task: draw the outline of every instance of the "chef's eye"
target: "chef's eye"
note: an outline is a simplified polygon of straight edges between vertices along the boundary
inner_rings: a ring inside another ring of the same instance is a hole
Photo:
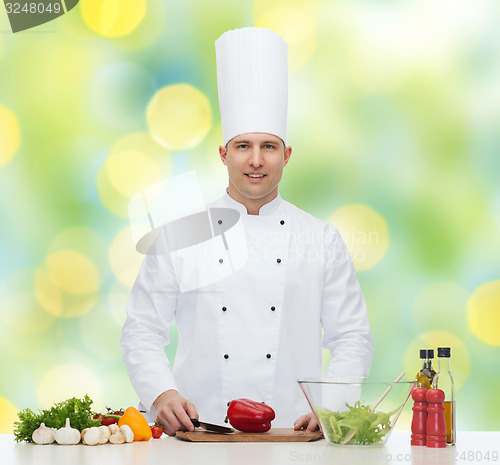
[[[265,149],[270,150],[275,149],[275,146],[271,144],[265,144],[264,147]]]
[[[246,144],[238,144],[237,147],[239,149],[244,149],[248,148],[248,145]]]

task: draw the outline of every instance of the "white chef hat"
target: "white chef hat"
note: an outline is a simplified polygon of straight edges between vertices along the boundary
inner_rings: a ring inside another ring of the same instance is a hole
[[[237,135],[253,132],[269,133],[280,137],[286,143],[288,91],[287,43],[275,32],[266,28],[247,27],[242,29],[230,30],[221,35],[215,42],[216,52],[218,90],[224,145]]]

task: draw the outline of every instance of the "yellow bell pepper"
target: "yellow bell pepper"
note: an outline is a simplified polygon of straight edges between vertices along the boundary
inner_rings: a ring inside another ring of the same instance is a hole
[[[152,431],[145,418],[135,407],[128,407],[124,413],[118,421],[118,425],[121,426],[125,424],[129,426],[132,430],[134,434],[134,441],[147,441],[151,439],[152,435]]]

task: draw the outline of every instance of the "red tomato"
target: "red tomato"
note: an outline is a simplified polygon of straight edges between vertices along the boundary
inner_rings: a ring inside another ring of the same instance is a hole
[[[154,426],[151,426],[152,436],[154,438],[160,438],[164,432],[160,425],[155,424]]]
[[[111,417],[107,418],[103,418],[101,421],[101,425],[108,426],[112,424],[114,424],[118,423],[118,419],[116,418]]]

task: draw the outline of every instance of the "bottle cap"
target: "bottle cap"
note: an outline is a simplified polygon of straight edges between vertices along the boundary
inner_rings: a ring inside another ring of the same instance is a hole
[[[438,357],[450,358],[451,356],[451,349],[448,347],[439,347],[437,350]]]
[[[432,349],[421,349],[420,352],[420,359],[433,359],[434,357],[434,350]]]

